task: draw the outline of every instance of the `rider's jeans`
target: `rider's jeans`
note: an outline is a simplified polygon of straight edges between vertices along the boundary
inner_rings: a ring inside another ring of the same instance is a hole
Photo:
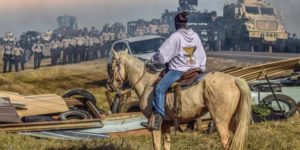
[[[176,81],[179,80],[183,73],[183,72],[175,70],[169,70],[168,72],[160,81],[156,86],[154,92],[154,98],[153,105],[154,109],[164,117],[165,115],[165,98],[166,92],[171,85]]]

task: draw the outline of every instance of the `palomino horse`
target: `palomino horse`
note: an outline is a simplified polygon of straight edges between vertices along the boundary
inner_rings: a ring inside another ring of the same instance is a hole
[[[175,117],[172,110],[174,103],[174,94],[170,93],[166,95],[166,103],[165,101],[166,115],[165,120],[171,121],[176,118],[178,121],[183,122],[194,120],[200,117],[209,111],[216,125],[224,149],[229,149],[238,150],[243,149],[247,139],[251,113],[250,94],[249,86],[245,80],[222,73],[218,72],[210,72],[199,83],[192,87],[181,91],[181,101],[179,113]],[[113,51],[114,59],[112,66],[112,76],[109,83],[111,87],[116,88],[120,87],[126,80],[137,93],[140,100],[140,106],[141,110],[146,117],[150,118],[152,111],[152,106],[154,83],[159,78],[159,73],[151,73],[147,68],[145,64],[135,57],[128,54],[128,51],[118,52]],[[161,131],[152,131],[154,148],[158,150],[161,148],[161,132],[164,136],[164,149],[170,149],[170,126],[163,123]]]

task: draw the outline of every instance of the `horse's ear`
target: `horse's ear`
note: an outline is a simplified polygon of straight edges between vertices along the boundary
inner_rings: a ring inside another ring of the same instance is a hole
[[[129,51],[127,47],[125,50],[125,54],[126,52],[128,55]]]
[[[112,52],[114,57],[117,58],[118,57],[118,53],[112,48]]]

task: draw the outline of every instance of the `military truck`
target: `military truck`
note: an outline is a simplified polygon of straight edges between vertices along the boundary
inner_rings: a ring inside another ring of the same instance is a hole
[[[134,37],[135,36],[135,32],[138,27],[145,26],[147,26],[151,23],[148,21],[146,21],[142,19],[139,19],[135,21],[128,21],[127,24],[127,32],[130,37]]]
[[[188,26],[192,28],[199,35],[206,50],[214,50],[219,49],[218,40],[218,21],[217,12],[215,11],[206,11],[208,10],[200,11],[196,10],[195,6],[198,6],[198,0],[179,0],[179,6],[176,11],[172,11],[166,10],[165,11],[162,15],[162,20],[169,24],[171,32],[175,32],[174,19],[175,15],[179,13],[179,12],[186,11],[189,13],[189,19]]]
[[[262,0],[238,0],[237,4],[225,4],[223,11],[223,25],[222,27],[224,32],[219,34],[219,38],[222,39],[222,45],[223,49],[231,50],[252,51],[271,51],[284,52],[285,42],[288,37],[287,31],[282,23],[282,17],[280,13],[270,4]]]
[[[77,33],[78,26],[77,22],[77,18],[73,16],[65,15],[63,16],[61,16],[57,17],[58,28],[55,30],[54,31],[52,35],[56,38],[59,37],[73,36],[74,35]]]

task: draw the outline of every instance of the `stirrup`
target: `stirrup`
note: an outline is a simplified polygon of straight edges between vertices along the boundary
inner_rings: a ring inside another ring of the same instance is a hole
[[[149,120],[147,121],[149,122],[142,122],[141,125],[148,128],[152,130],[156,130],[159,131],[161,127],[163,119],[163,118],[159,113],[155,113],[153,114],[152,114]]]

